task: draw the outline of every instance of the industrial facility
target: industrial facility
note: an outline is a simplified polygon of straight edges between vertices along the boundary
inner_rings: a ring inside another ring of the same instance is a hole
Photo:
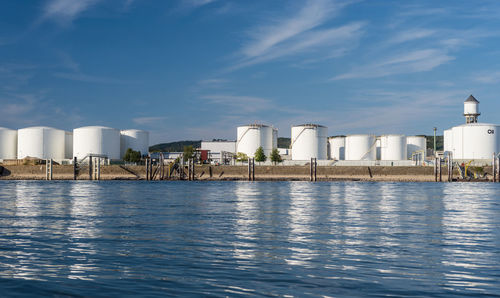
[[[283,159],[283,164],[305,164],[313,158],[325,165],[423,165],[428,157],[426,136],[408,136],[396,134],[390,134],[378,136],[371,134],[357,134],[328,137],[328,127],[311,123],[292,126],[290,144],[287,148],[278,148],[278,130],[272,126],[263,124],[250,124],[237,127],[236,141],[217,140],[201,142],[201,148],[195,148],[205,156],[204,160],[217,160],[223,164],[233,164],[236,159],[244,161],[246,157],[254,158],[257,148],[261,147],[268,158],[276,148]],[[52,159],[56,161],[71,160],[75,157],[80,161],[91,155],[116,160],[123,158],[128,147],[145,155],[149,152],[149,132],[135,129],[123,130],[101,126],[89,126],[76,128],[71,132],[49,127],[38,126],[14,130],[0,127],[0,160],[33,158],[44,159]],[[464,101],[465,124],[453,127],[444,131],[444,152],[436,152],[431,154],[442,154],[451,156],[456,160],[490,161],[493,155],[500,152],[499,124],[478,123],[479,111],[479,101],[471,95]]]
[[[465,124],[453,127],[444,131],[444,149],[445,153],[451,153],[455,160],[471,160],[488,162],[492,159],[494,154],[498,154],[500,150],[500,141],[498,136],[498,132],[500,127],[496,124],[478,123],[479,109],[479,101],[471,95],[464,101],[464,110]]]
[[[104,157],[109,160],[118,160],[122,158],[128,148],[141,152],[141,154],[148,154],[149,148],[149,132],[140,130],[119,130],[112,128],[100,126],[90,126],[77,128],[70,132],[50,127],[37,126],[39,127],[31,127],[14,130],[6,128],[0,128],[0,160],[44,159],[50,159],[61,163],[65,161],[69,163],[75,156],[78,160],[82,160],[91,155]]]

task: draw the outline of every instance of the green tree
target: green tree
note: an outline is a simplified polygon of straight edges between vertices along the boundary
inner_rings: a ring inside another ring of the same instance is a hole
[[[274,148],[271,153],[270,158],[272,162],[276,165],[278,163],[282,162],[282,158],[277,148]]]
[[[127,162],[139,162],[141,159],[141,155],[140,151],[134,151],[133,149],[129,148],[128,148],[124,156],[123,160]]]
[[[192,145],[187,145],[189,146],[184,146],[183,156],[183,160],[186,161],[191,158],[194,158],[195,154],[195,151]]]
[[[267,160],[267,156],[264,153],[264,151],[261,145],[256,151],[254,157],[255,157],[255,161],[260,162],[265,162]]]
[[[236,156],[236,160],[241,162],[244,161],[248,161],[248,157],[245,153],[239,152],[238,152]]]

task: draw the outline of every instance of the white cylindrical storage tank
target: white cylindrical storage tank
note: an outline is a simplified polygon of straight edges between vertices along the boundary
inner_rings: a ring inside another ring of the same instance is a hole
[[[316,158],[320,160],[327,160],[327,140],[328,130],[325,126],[313,124],[302,124],[304,125],[293,126],[291,130],[291,142],[292,160],[309,160],[312,158]]]
[[[350,135],[345,138],[345,160],[376,160],[376,140],[375,136],[371,135]]]
[[[88,126],[79,128],[73,130],[73,155],[80,159],[82,159],[89,154],[95,154],[104,155],[111,159],[120,159],[120,131],[116,129],[102,126]]]
[[[73,132],[71,132],[65,131],[65,158],[68,159],[72,159],[73,157]]]
[[[330,159],[337,160],[345,160],[345,136],[340,136],[336,137],[332,137],[328,139],[329,145]]]
[[[402,135],[386,135],[381,137],[381,160],[407,160],[407,145],[406,136]]]
[[[143,155],[147,155],[149,151],[149,133],[148,131],[133,129],[123,130],[122,129],[120,138],[121,142],[120,141],[121,153],[121,158],[123,158],[127,149],[130,148],[135,151],[139,151]]]
[[[443,149],[445,152],[448,151],[452,151],[453,149],[453,134],[452,129],[447,129],[449,130],[445,130],[443,134]]]
[[[6,159],[16,159],[17,157],[17,131],[11,129],[0,127],[0,158],[1,160]]]
[[[492,124],[474,123],[472,124],[467,124],[455,127],[452,128],[452,132],[453,146],[452,150],[454,159],[462,159],[473,160],[477,159],[488,160],[492,159],[494,153],[499,153],[499,139],[497,135],[500,128],[500,126]]]
[[[424,136],[409,136],[406,138],[407,146],[407,159],[411,159],[413,153],[421,152],[423,153],[423,157],[425,160],[426,154],[427,144],[426,137]]]
[[[277,130],[272,127],[267,125],[257,124],[251,124],[244,126],[239,126],[237,129],[237,135],[236,150],[238,154],[240,152],[245,154],[249,157],[253,158],[257,149],[262,146],[265,155],[269,158],[270,155],[273,149],[277,147]]]
[[[17,156],[19,160],[27,157],[31,157],[43,159],[49,159],[60,160],[65,159],[65,131],[49,127],[29,127],[29,128],[18,129],[18,152]]]

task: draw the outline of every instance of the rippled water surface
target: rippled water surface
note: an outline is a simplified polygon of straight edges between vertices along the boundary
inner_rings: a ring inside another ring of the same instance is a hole
[[[2,296],[33,295],[134,296],[157,295],[203,295],[226,296],[242,295],[345,296],[410,296],[499,295],[500,288],[500,185],[489,183],[374,183],[346,182],[318,183],[296,182],[92,182],[0,181],[0,292]]]

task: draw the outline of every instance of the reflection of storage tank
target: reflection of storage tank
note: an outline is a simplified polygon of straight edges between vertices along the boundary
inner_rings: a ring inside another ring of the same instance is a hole
[[[78,128],[73,130],[73,153],[78,159],[82,159],[89,154],[94,154],[105,155],[110,159],[120,159],[120,131],[116,129],[107,127],[97,126],[89,126]]]
[[[309,160],[312,158],[316,158],[320,160],[327,160],[327,127],[321,125],[311,124],[302,124],[304,125],[292,126],[291,132],[292,160]]]
[[[72,159],[73,157],[73,132],[71,132],[65,131],[65,158],[68,159]]]
[[[423,154],[423,159],[425,159],[426,155],[426,150],[427,146],[426,137],[424,136],[409,136],[406,138],[407,142],[407,159],[411,159],[413,153],[422,152]]]
[[[30,128],[18,129],[18,159],[22,159],[28,157],[33,157],[43,159],[51,159],[60,160],[65,159],[65,131],[49,127],[28,127]]]
[[[329,158],[335,160],[345,160],[345,137],[343,136],[340,136],[336,137],[332,137],[328,139],[329,145],[330,154]]]
[[[497,136],[500,126],[492,124],[474,123],[452,127],[452,146],[451,151],[453,151],[453,159],[491,159],[494,153],[499,151],[499,140]]]
[[[244,126],[239,126],[237,129],[237,134],[236,151],[246,154],[249,157],[253,158],[256,151],[259,147],[262,147],[265,155],[269,158],[270,155],[273,149],[277,147],[277,130],[271,126],[259,124],[251,124]]]
[[[407,151],[406,136],[402,135],[386,135],[381,137],[381,160],[407,160]]]
[[[371,135],[348,135],[345,140],[345,160],[376,160],[376,141],[375,136]]]
[[[0,159],[16,159],[17,157],[17,131],[6,128],[0,127]]]
[[[142,130],[131,129],[129,130],[122,130],[120,138],[121,142],[120,146],[121,148],[121,157],[123,158],[127,149],[130,148],[135,151],[140,151],[141,155],[147,155],[149,151],[149,132]]]

